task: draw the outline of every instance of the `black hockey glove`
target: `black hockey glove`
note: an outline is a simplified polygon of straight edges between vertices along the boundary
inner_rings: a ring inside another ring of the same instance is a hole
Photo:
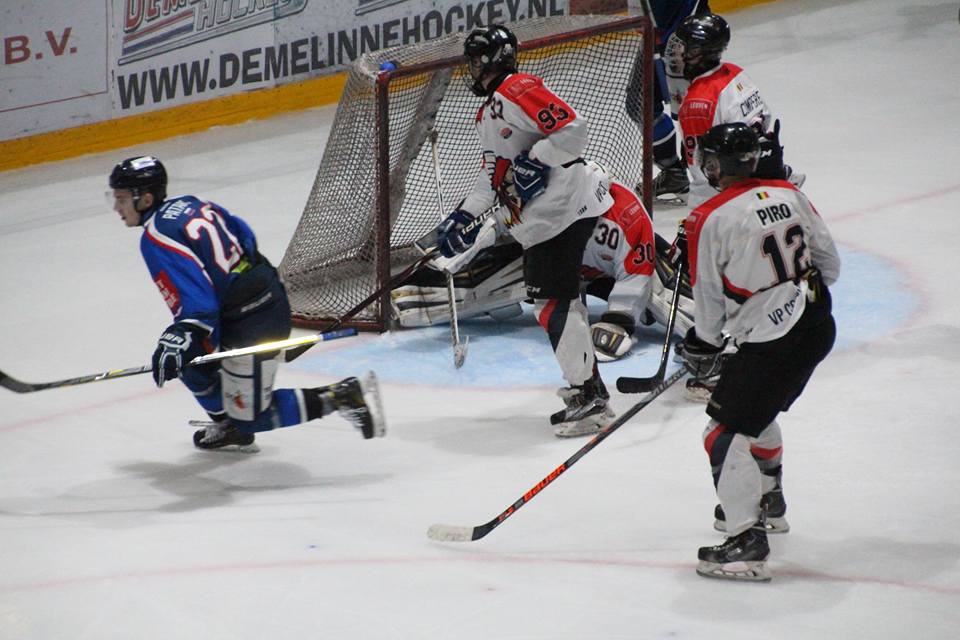
[[[162,387],[166,381],[179,377],[183,366],[194,358],[209,352],[204,343],[209,333],[196,325],[183,322],[178,322],[169,326],[163,333],[158,341],[158,345],[152,356],[152,372],[155,383],[158,387]]]
[[[780,119],[774,121],[773,130],[765,133],[761,132],[759,137],[760,153],[756,169],[753,174],[754,177],[765,179],[786,179],[787,176],[783,158],[783,148],[779,143]]]
[[[527,152],[523,152],[513,160],[514,178],[514,185],[522,204],[526,205],[528,201],[544,192],[547,185],[550,167],[534,159],[530,158]]]
[[[437,243],[442,255],[449,258],[464,252],[473,244],[482,225],[472,224],[476,218],[470,213],[461,209],[457,209],[443,220],[437,228]]]
[[[720,370],[725,345],[715,346],[697,337],[694,327],[690,327],[678,348],[678,353],[682,357],[684,365],[689,372],[696,378],[706,378],[717,374]]]

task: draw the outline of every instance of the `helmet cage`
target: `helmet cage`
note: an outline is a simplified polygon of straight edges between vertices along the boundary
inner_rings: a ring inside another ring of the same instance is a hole
[[[478,96],[487,96],[489,91],[487,83],[492,77],[506,73],[517,72],[517,58],[518,42],[516,36],[504,26],[495,25],[487,29],[476,29],[468,35],[464,43],[464,79],[473,93]]]

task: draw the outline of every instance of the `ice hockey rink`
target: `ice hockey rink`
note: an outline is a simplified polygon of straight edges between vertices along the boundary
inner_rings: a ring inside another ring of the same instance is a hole
[[[554,391],[562,382],[544,336],[529,314],[511,323],[465,322],[461,332],[471,337],[465,368],[454,371],[447,327],[357,337],[319,345],[279,372],[279,386],[317,386],[373,368],[381,378],[390,429],[385,439],[365,441],[338,416],[259,436],[259,455],[196,452],[187,420],[204,417],[179,382],[157,391],[148,375],[21,395],[0,388],[0,639],[334,638],[339,639],[690,639],[960,638],[960,311],[955,290],[960,232],[960,55],[956,2],[929,0],[786,0],[729,14],[734,36],[726,58],[745,67],[782,118],[787,161],[809,175],[805,189],[831,228],[845,261],[835,295],[839,342],[792,411],[783,415],[785,492],[792,531],[770,539],[772,583],[744,585],[695,575],[697,547],[723,540],[712,528],[713,486],[701,439],[704,406],[685,402],[680,384],[669,389],[482,541],[438,544],[425,536],[433,522],[478,526],[497,515],[587,442],[556,439],[546,417],[560,407]],[[0,369],[20,379],[39,382],[146,364],[169,315],[138,254],[139,230],[126,229],[103,197],[113,163],[144,152],[160,156],[171,175],[170,191],[212,199],[252,223],[265,254],[279,263],[306,201],[335,109],[330,107],[0,174]],[[601,368],[609,385],[620,375],[651,375],[657,366],[663,334],[651,327],[629,359]],[[670,238],[682,210],[657,210],[656,229]],[[622,412],[640,397],[614,394],[614,407]]]

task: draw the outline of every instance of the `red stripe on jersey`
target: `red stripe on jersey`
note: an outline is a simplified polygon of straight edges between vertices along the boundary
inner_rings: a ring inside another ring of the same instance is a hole
[[[687,238],[688,248],[688,259],[689,271],[692,287],[696,282],[699,238],[701,231],[709,216],[717,209],[742,193],[758,185],[760,180],[748,179],[734,185],[717,194],[692,211],[684,221],[684,227]]]
[[[751,446],[750,450],[753,457],[759,458],[765,460],[770,460],[775,458],[782,453],[782,446],[771,449],[767,449],[755,446]]]
[[[704,447],[708,455],[710,455],[714,443],[718,437],[726,431],[725,425],[720,424],[712,430],[704,440]]]
[[[739,303],[742,304],[755,293],[754,292],[740,288],[732,284],[725,276],[722,276],[722,281],[724,289],[735,298],[737,298]]]
[[[678,114],[678,120],[685,139],[695,138],[704,135],[715,124],[716,110],[721,92],[736,76],[742,72],[742,68],[730,63],[724,63],[714,72],[709,75],[696,78],[691,84],[683,101]],[[688,146],[685,142],[682,146],[688,165],[695,165],[695,160],[693,156],[694,144]]]
[[[544,307],[538,317],[539,324],[546,330],[548,329],[549,320],[557,304],[557,299],[551,299]]]
[[[546,136],[556,131],[577,118],[574,110],[545,86],[540,78],[528,74],[516,73],[507,77],[497,89],[497,93],[520,107],[528,117],[536,123],[541,133]]]

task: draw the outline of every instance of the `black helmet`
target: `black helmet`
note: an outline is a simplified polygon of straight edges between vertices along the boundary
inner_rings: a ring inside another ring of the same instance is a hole
[[[760,152],[759,137],[752,127],[740,122],[715,125],[697,140],[697,163],[713,187],[718,188],[721,177],[726,176],[748,177],[752,175],[758,162]]]
[[[716,14],[690,15],[682,21],[668,42],[665,55],[674,72],[681,73],[686,79],[690,80],[720,64],[721,54],[728,46],[731,35],[729,26],[724,18]]]
[[[109,186],[113,189],[127,189],[131,191],[135,198],[144,193],[152,193],[158,204],[166,198],[167,174],[163,165],[157,158],[150,156],[139,156],[133,158],[129,158],[117,164],[113,169],[109,178]]]
[[[494,89],[484,86],[483,80],[491,75],[499,75],[517,72],[517,60],[518,40],[510,30],[501,25],[493,25],[487,29],[476,29],[468,35],[464,44],[464,52],[468,73],[466,79],[475,95],[485,96]],[[495,83],[490,86],[495,88]]]

